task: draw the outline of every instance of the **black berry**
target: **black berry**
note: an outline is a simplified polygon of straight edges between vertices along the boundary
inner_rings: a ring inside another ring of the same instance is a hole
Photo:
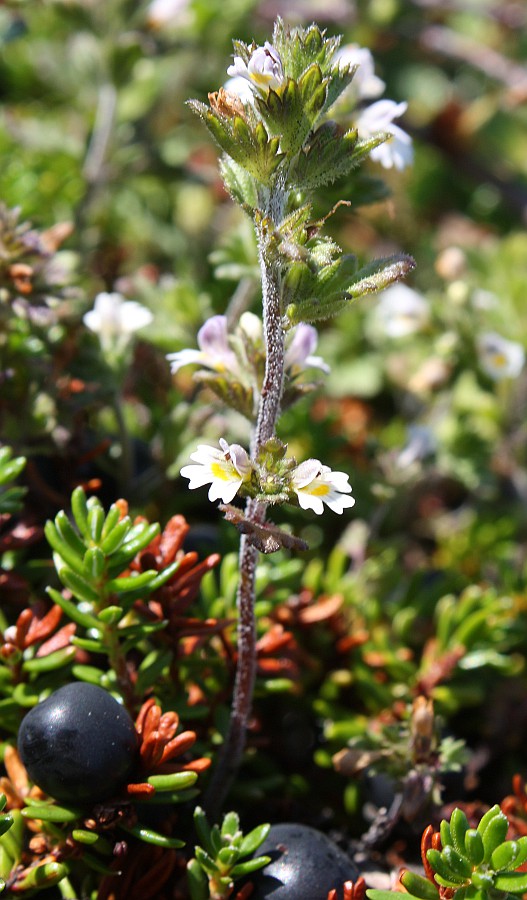
[[[342,850],[324,834],[311,827],[300,824],[288,823],[281,823],[272,826],[266,839],[257,850],[257,856],[266,855],[271,857],[271,863],[251,877],[255,890],[251,896],[252,900],[300,900],[326,900],[329,890],[336,889],[339,900],[342,896],[342,884],[348,880],[357,880],[359,873],[356,866]]]
[[[137,749],[137,737],[133,722],[127,711],[104,689],[90,684],[78,682],[64,686],[28,712],[21,725],[18,737],[19,753],[32,781],[48,794],[60,801],[75,803],[99,802],[113,796],[125,782],[135,762]]]

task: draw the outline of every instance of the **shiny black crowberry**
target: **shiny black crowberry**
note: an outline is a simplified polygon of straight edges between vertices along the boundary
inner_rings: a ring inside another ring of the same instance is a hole
[[[342,884],[348,880],[357,880],[359,873],[356,866],[344,852],[324,834],[306,825],[290,823],[280,823],[272,826],[266,840],[258,847],[257,856],[266,855],[271,857],[271,862],[264,868],[250,877],[255,889],[251,897],[255,900],[312,900],[326,900],[329,890],[336,889],[339,900],[342,896]]]
[[[80,804],[100,802],[113,796],[125,782],[136,761],[137,737],[133,722],[127,711],[104,689],[90,684],[78,682],[62,687],[29,711],[23,720],[18,735],[19,753],[32,781],[48,794],[60,801]]]

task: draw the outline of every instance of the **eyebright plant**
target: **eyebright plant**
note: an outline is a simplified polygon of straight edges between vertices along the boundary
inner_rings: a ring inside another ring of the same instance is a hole
[[[229,336],[226,319],[215,317],[200,329],[198,351],[188,349],[169,356],[174,370],[188,363],[198,363],[197,380],[203,380],[229,405],[247,417],[251,430],[248,450],[221,437],[219,448],[201,445],[191,457],[195,464],[182,468],[192,489],[210,483],[209,499],[229,504],[237,496],[247,498],[244,514],[227,505],[226,514],[242,533],[240,553],[238,665],[229,733],[210,789],[209,802],[218,806],[242,755],[255,677],[255,572],[258,551],[269,552],[291,545],[291,538],[266,521],[268,505],[292,503],[321,515],[325,505],[339,514],[354,504],[347,473],[334,472],[318,458],[296,462],[275,434],[285,398],[291,402],[298,369],[313,364],[310,348],[316,346],[316,332],[302,330],[339,313],[360,297],[381,290],[404,277],[415,265],[409,256],[397,255],[363,264],[321,233],[332,208],[323,219],[313,221],[311,197],[315,190],[350,175],[356,167],[397,133],[393,121],[405,108],[384,100],[381,116],[370,115],[366,138],[360,136],[360,108],[355,111],[355,124],[344,128],[328,114],[352,84],[358,66],[336,57],[340,38],[329,38],[316,26],[289,29],[278,18],[271,41],[259,47],[234,40],[234,63],[226,70],[232,81],[209,95],[209,104],[191,100],[189,106],[202,120],[222,150],[221,171],[228,192],[251,218],[256,235],[262,287],[262,349],[259,367],[251,368],[249,352],[243,360],[242,346],[247,350],[251,337],[236,331]],[[299,329],[287,349],[286,336],[295,328]],[[325,364],[317,358],[315,366],[325,371]]]

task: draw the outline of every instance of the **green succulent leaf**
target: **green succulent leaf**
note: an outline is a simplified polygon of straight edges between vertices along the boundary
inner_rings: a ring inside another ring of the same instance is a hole
[[[495,804],[484,814],[478,824],[477,829],[481,836],[483,837],[489,825],[496,817],[502,815],[500,805]],[[454,611],[454,604],[448,607],[452,614]]]
[[[469,861],[452,846],[448,846],[443,849],[442,854],[441,854],[449,869],[450,873],[462,879],[470,879],[473,869]]]
[[[474,866],[478,866],[483,862],[485,851],[482,838],[477,829],[469,829],[465,832],[465,852],[470,861]]]
[[[202,868],[196,859],[191,859],[187,866],[187,879],[191,900],[209,900],[210,896],[208,888],[208,880]]]
[[[100,542],[104,525],[105,517],[104,510],[97,498],[90,498],[87,505],[88,507],[88,528],[91,539],[96,545]]]
[[[97,618],[89,613],[79,610],[75,603],[65,597],[58,591],[49,587],[46,591],[53,601],[61,607],[70,620],[88,629],[94,629],[101,630],[101,624]]]
[[[494,889],[494,874],[487,871],[481,871],[477,870],[473,872],[471,879],[471,886],[477,890],[485,893]]]
[[[73,594],[78,600],[83,601],[96,607],[100,601],[100,596],[98,591],[81,575],[69,567],[64,566],[58,570],[59,577],[62,582]]]
[[[211,830],[204,811],[201,807],[197,806],[194,811],[193,819],[194,821],[194,825],[198,839],[205,851],[212,857],[214,856],[214,849],[211,840]]]
[[[499,874],[494,877],[493,882],[494,886],[497,890],[504,891],[511,894],[524,894],[527,890],[527,872],[507,872]]]
[[[251,874],[268,865],[271,860],[271,857],[265,855],[263,856],[257,857],[237,864],[232,868],[230,874],[234,879],[243,877],[247,875]]]
[[[137,838],[146,843],[166,849],[179,849],[185,846],[185,842],[176,838],[172,838],[140,825],[130,826],[126,826],[121,825],[124,831],[133,835]]]
[[[116,625],[124,617],[124,611],[122,607],[116,605],[112,605],[105,608],[99,612],[99,618],[105,625],[109,626]]]
[[[44,804],[39,801],[26,806],[21,812],[23,817],[33,819],[38,819],[45,822],[60,823],[68,823],[80,819],[82,815],[82,811],[78,809],[69,807],[64,807],[54,804]]]
[[[106,515],[101,534],[102,545],[114,531],[117,526],[120,522],[122,513],[119,505],[114,503],[110,507]],[[129,525],[131,525],[131,520],[126,516],[122,521],[128,521]]]
[[[75,646],[66,646],[55,651],[45,656],[24,660],[22,667],[25,672],[34,673],[52,672],[66,665],[74,659],[76,651]]]
[[[157,536],[160,530],[159,524],[155,523],[148,525],[145,523],[139,523],[132,527],[127,535],[125,540],[115,553],[111,555],[108,561],[107,569],[109,577],[114,578],[126,569],[135,556],[146,548]]]
[[[132,526],[131,520],[127,517],[125,517],[112,526],[111,530],[107,530],[106,527],[108,520],[107,516],[102,532],[102,539],[100,543],[100,549],[103,554],[110,556],[118,550],[124,542],[130,531]]]
[[[183,790],[194,785],[197,779],[197,773],[190,771],[184,771],[182,772],[172,773],[168,774],[152,775],[147,778],[147,782],[156,788],[159,792]]]
[[[505,871],[521,866],[527,859],[527,837],[523,837],[516,841],[513,840],[505,842],[496,847],[491,856],[491,866],[497,872]]]
[[[482,836],[485,854],[484,861],[489,862],[494,851],[505,841],[509,825],[507,817],[501,812],[488,823]]]
[[[438,900],[438,888],[428,879],[406,868],[401,876],[401,881],[405,888],[408,892],[421,900]]]
[[[463,854],[465,851],[465,836],[470,827],[465,813],[460,808],[455,808],[451,814],[450,823],[450,830],[452,845],[459,854]]]
[[[216,876],[218,873],[218,867],[213,858],[200,846],[195,846],[195,855],[198,862],[202,869],[210,876]]]
[[[456,888],[466,884],[467,879],[464,875],[460,875],[453,871],[441,852],[435,849],[431,849],[427,851],[427,859],[435,873],[436,881],[443,886]]]
[[[397,900],[394,896],[394,891],[375,889],[366,889],[366,896],[371,900]],[[428,900],[427,898],[422,898],[418,895],[413,895],[410,893],[405,894],[405,900]],[[438,894],[437,892],[434,899],[437,900]],[[431,896],[429,900],[434,900]]]
[[[4,813],[0,818],[0,836],[2,836],[11,828],[14,823],[13,816],[9,813]]]
[[[91,582],[100,580],[104,574],[106,563],[105,555],[99,547],[90,547],[85,553],[83,558],[84,570],[83,575]]]
[[[231,811],[225,814],[221,827],[221,833],[222,837],[234,838],[239,833],[240,825],[238,813]]]
[[[439,827],[441,842],[443,848],[452,844],[452,838],[451,834],[450,825],[447,820],[442,820]]]
[[[239,851],[233,847],[224,847],[217,853],[216,859],[220,867],[223,871],[228,870],[229,872],[239,857]]]
[[[27,869],[27,875],[17,881],[17,891],[25,891],[37,890],[47,888],[57,884],[68,874],[68,870],[65,864],[56,862],[50,862]]]
[[[77,487],[73,492],[71,496],[71,508],[75,522],[80,532],[85,539],[89,538],[88,513],[88,508],[86,494],[82,487]]]
[[[57,514],[54,521],[55,526],[60,537],[71,549],[78,557],[83,557],[86,549],[85,544],[73,528],[65,512],[61,510]]]
[[[113,593],[120,595],[133,591],[135,592],[140,591],[142,594],[146,589],[147,593],[151,584],[158,574],[156,570],[148,570],[134,575],[121,577],[109,580],[106,584],[106,590],[109,595]]]
[[[85,549],[83,545],[82,555],[75,551],[62,537],[54,523],[48,520],[44,527],[44,532],[47,540],[51,547],[64,563],[66,563],[69,567],[80,575],[84,574],[84,567],[83,560]]]
[[[239,848],[241,857],[247,856],[253,854],[263,842],[266,838],[270,830],[270,824],[265,823],[255,828],[242,838]]]

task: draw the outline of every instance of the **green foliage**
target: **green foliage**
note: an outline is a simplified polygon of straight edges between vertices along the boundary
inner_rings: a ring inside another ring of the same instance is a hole
[[[239,815],[231,811],[224,816],[221,826],[216,825],[210,826],[201,807],[196,807],[194,814],[194,826],[200,843],[195,848],[195,857],[188,863],[189,885],[192,900],[224,900],[231,896],[235,881],[245,877],[260,869],[270,862],[270,857],[266,856],[255,857],[254,854],[265,839],[271,826],[266,824],[258,826],[245,835],[240,829]],[[250,855],[250,860],[243,860]]]
[[[527,838],[521,837],[516,840],[505,840],[510,823],[497,804],[485,813],[476,828],[471,828],[464,812],[458,808],[454,809],[449,821],[443,819],[440,826],[441,850],[433,848],[427,850],[426,859],[432,870],[435,883],[431,880],[408,870],[402,874],[401,881],[410,896],[416,900],[433,900],[440,896],[440,888],[449,888],[455,900],[480,900],[487,897],[504,898],[522,895],[526,890],[527,876],[521,869],[527,858]],[[394,893],[370,889],[366,894],[372,900],[387,900]]]
[[[12,514],[21,508],[23,498],[26,492],[25,488],[10,484],[18,477],[25,467],[26,461],[25,457],[13,457],[12,448],[5,446],[0,446],[0,515],[5,514]]]

